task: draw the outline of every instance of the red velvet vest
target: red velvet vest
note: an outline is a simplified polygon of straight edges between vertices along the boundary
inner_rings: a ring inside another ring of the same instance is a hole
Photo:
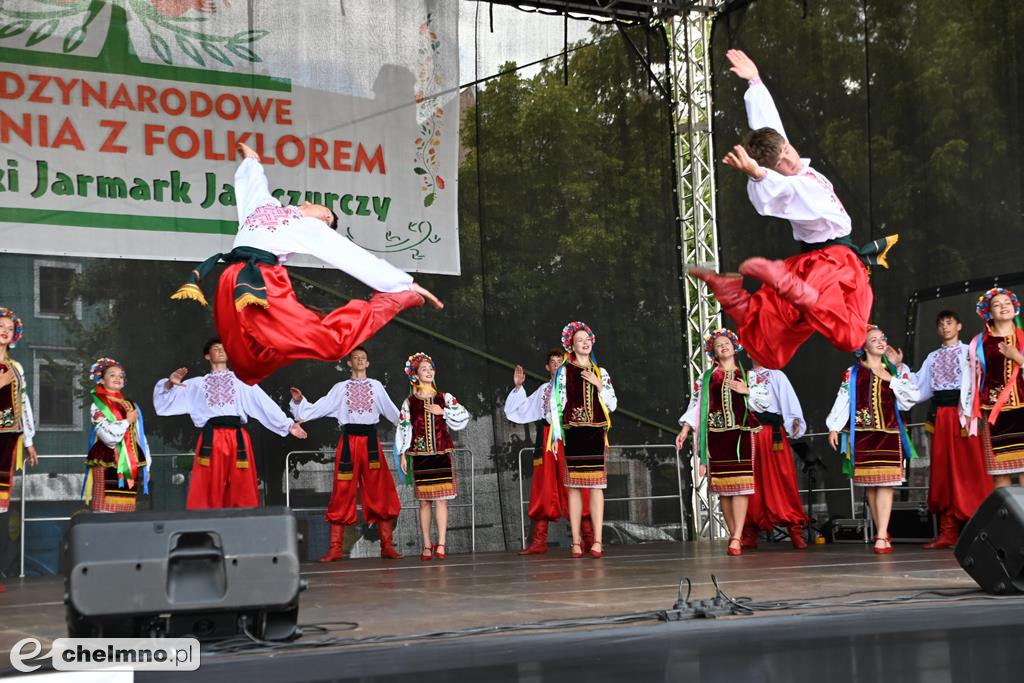
[[[582,378],[583,368],[570,361],[564,365],[566,393],[566,400],[562,415],[562,424],[566,427],[586,426],[591,427],[608,427],[608,418],[601,404],[599,396],[599,389]],[[596,366],[591,365],[591,369],[596,372]]]
[[[408,401],[412,428],[412,440],[407,453],[411,455],[420,455],[450,452],[454,450],[454,445],[445,422],[443,415],[435,415],[426,410],[426,405],[431,402],[443,407],[447,404],[444,392],[437,392],[433,398],[425,401],[420,399],[413,394],[408,397]]]

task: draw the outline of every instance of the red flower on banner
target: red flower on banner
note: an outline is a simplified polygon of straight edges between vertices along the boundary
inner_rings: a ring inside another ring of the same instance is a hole
[[[215,0],[148,0],[153,8],[162,15],[170,17],[178,17],[187,12],[193,10],[203,13],[213,13],[217,10]],[[230,6],[230,0],[223,0],[225,6]]]

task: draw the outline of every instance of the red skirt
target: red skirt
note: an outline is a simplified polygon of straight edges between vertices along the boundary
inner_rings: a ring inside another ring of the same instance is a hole
[[[956,406],[941,406],[936,408],[936,413],[932,438],[928,507],[932,513],[952,516],[960,521],[969,519],[992,490],[992,481],[986,470],[980,439],[963,436]]]
[[[983,411],[979,433],[988,473],[994,476],[1024,472],[1024,407],[1011,410],[1001,410],[994,425],[988,423],[989,411]]]
[[[564,517],[568,519],[568,498],[567,489],[561,476],[559,464],[565,457],[560,448],[561,442],[556,442],[554,447],[559,448],[558,456],[546,446],[540,458],[534,457],[527,516],[532,520],[557,521]],[[589,517],[589,496],[582,496],[582,517]],[[551,426],[545,426],[542,437],[542,443],[547,444]]]
[[[376,293],[369,301],[353,300],[323,317],[298,302],[286,268],[282,266],[259,265],[266,287],[268,308],[250,304],[238,312],[234,302],[234,290],[238,274],[246,263],[234,263],[227,267],[219,280],[214,312],[217,329],[235,373],[244,382],[251,385],[264,380],[277,370],[299,359],[308,359],[335,362],[347,356],[354,347],[364,342],[402,310],[422,305],[424,299],[416,292]]]
[[[10,496],[15,474],[17,445],[22,433],[7,432],[0,434],[0,513],[7,511],[10,503]]]
[[[214,427],[213,432],[213,442],[209,458],[201,458],[202,434],[197,442],[193,467],[191,473],[186,510],[259,507],[258,480],[250,437],[246,430],[241,430],[246,456],[245,460],[238,460],[237,428],[232,427]]]
[[[780,442],[773,442],[773,430],[779,428],[766,425],[755,437],[756,466],[754,470],[755,492],[749,499],[747,521],[762,530],[770,530],[777,526],[805,526],[808,522],[798,490],[796,472],[792,453],[786,435],[782,433]]]
[[[93,478],[91,508],[94,512],[135,512],[137,508],[137,495],[140,482],[136,480],[130,488],[125,481],[125,488],[119,488],[119,482],[116,467],[105,467],[97,465],[91,467]]]
[[[707,435],[708,467],[708,479],[710,492],[721,496],[752,495],[755,491],[755,463],[754,436],[750,431],[742,429],[730,429],[726,431],[709,431]]]
[[[853,483],[860,486],[900,486],[905,478],[905,469],[900,434],[873,430],[857,430],[855,437],[855,451]]]
[[[813,306],[799,309],[781,296],[775,288],[765,285],[752,295],[743,324],[738,326],[738,334],[748,354],[764,366],[777,369],[785,366],[803,343],[815,332],[821,333],[833,346],[844,352],[853,352],[863,345],[873,300],[873,293],[869,283],[867,270],[854,251],[844,246],[833,246],[790,257],[784,261],[786,269],[819,291],[819,298]]]

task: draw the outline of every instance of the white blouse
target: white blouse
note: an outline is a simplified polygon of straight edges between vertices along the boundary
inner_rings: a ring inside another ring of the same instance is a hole
[[[515,388],[509,393],[504,406],[504,412],[509,421],[519,424],[527,424],[541,420],[550,421],[550,401],[553,383],[549,380],[528,396],[523,386]]]
[[[806,424],[800,403],[787,376],[780,370],[757,367],[748,372],[748,385],[750,392],[748,405],[756,412],[780,414],[783,418],[783,425],[789,437],[796,439],[801,437],[806,431]]]

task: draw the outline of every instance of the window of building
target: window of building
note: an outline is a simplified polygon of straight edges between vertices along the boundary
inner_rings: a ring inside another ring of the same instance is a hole
[[[76,384],[77,380],[76,367],[70,362],[37,356],[35,360],[35,387],[34,396],[36,408],[35,417],[38,430],[79,430],[82,426],[81,402],[76,398]]]
[[[81,271],[81,265],[76,263],[37,260],[34,265],[35,275],[35,313],[37,317],[48,318],[56,318],[68,316],[81,317],[81,302],[71,298],[71,287],[74,276]]]

